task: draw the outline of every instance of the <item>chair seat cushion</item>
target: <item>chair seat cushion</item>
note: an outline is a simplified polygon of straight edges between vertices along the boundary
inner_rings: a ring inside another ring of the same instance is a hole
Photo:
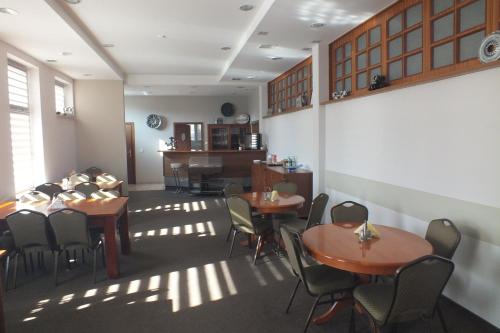
[[[379,324],[383,324],[389,312],[393,297],[394,289],[393,284],[383,284],[375,284],[363,285],[356,287],[353,294],[355,299],[360,303]]]
[[[304,267],[304,271],[308,286],[311,293],[318,295],[342,291],[352,289],[354,286],[354,276],[349,272],[340,270],[324,265],[312,265],[314,266]]]

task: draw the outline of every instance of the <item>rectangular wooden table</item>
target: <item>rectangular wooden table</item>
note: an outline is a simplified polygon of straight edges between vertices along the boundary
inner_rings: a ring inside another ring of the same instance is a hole
[[[120,236],[121,250],[122,254],[127,255],[131,252],[128,224],[128,197],[118,197],[120,198],[98,199],[86,199],[67,201],[64,202],[67,207],[84,212],[88,215],[90,224],[94,226],[103,227],[104,231],[105,247],[107,274],[109,278],[115,279],[120,277],[119,262],[119,254],[116,241],[116,233],[118,232]],[[9,214],[22,209],[28,209],[40,212],[47,215],[52,212],[47,210],[50,203],[46,201],[23,203],[14,201],[0,203],[0,230],[7,230],[7,225],[5,219]]]

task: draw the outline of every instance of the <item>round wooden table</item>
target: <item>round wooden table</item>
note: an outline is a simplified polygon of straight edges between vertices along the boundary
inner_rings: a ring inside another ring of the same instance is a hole
[[[365,242],[360,242],[358,236],[354,232],[360,225],[360,223],[336,223],[316,226],[305,231],[302,237],[303,243],[314,259],[323,264],[339,269],[359,274],[376,275],[394,275],[398,268],[416,259],[433,253],[433,247],[428,241],[412,233],[400,229],[378,225],[374,225],[381,237],[371,239]],[[341,309],[352,305],[352,299],[343,299],[338,301],[325,313],[313,320],[317,324],[322,324],[328,321]]]
[[[273,201],[268,201],[264,200],[264,192],[249,192],[247,193],[240,194],[240,198],[241,197],[249,202],[252,208],[253,208],[258,212],[264,214],[276,213],[280,213],[299,210],[304,204],[305,200],[303,196],[283,193],[278,194],[277,200]]]

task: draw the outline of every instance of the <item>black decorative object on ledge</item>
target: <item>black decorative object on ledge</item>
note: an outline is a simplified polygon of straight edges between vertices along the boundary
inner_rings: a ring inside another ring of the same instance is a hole
[[[370,91],[382,88],[386,86],[387,86],[385,76],[376,74],[378,75],[373,75],[373,77],[372,77],[369,89]]]

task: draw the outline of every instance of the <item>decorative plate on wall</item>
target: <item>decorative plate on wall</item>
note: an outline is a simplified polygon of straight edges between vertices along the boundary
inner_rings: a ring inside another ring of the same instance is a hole
[[[235,109],[234,105],[231,103],[224,103],[221,107],[221,113],[226,117],[230,117],[234,115]]]
[[[240,114],[236,119],[236,123],[239,124],[245,124],[249,123],[250,119],[250,116],[247,114]]]
[[[160,115],[154,114],[149,114],[146,121],[147,126],[153,129],[158,129],[161,127],[162,123],[162,118]]]

